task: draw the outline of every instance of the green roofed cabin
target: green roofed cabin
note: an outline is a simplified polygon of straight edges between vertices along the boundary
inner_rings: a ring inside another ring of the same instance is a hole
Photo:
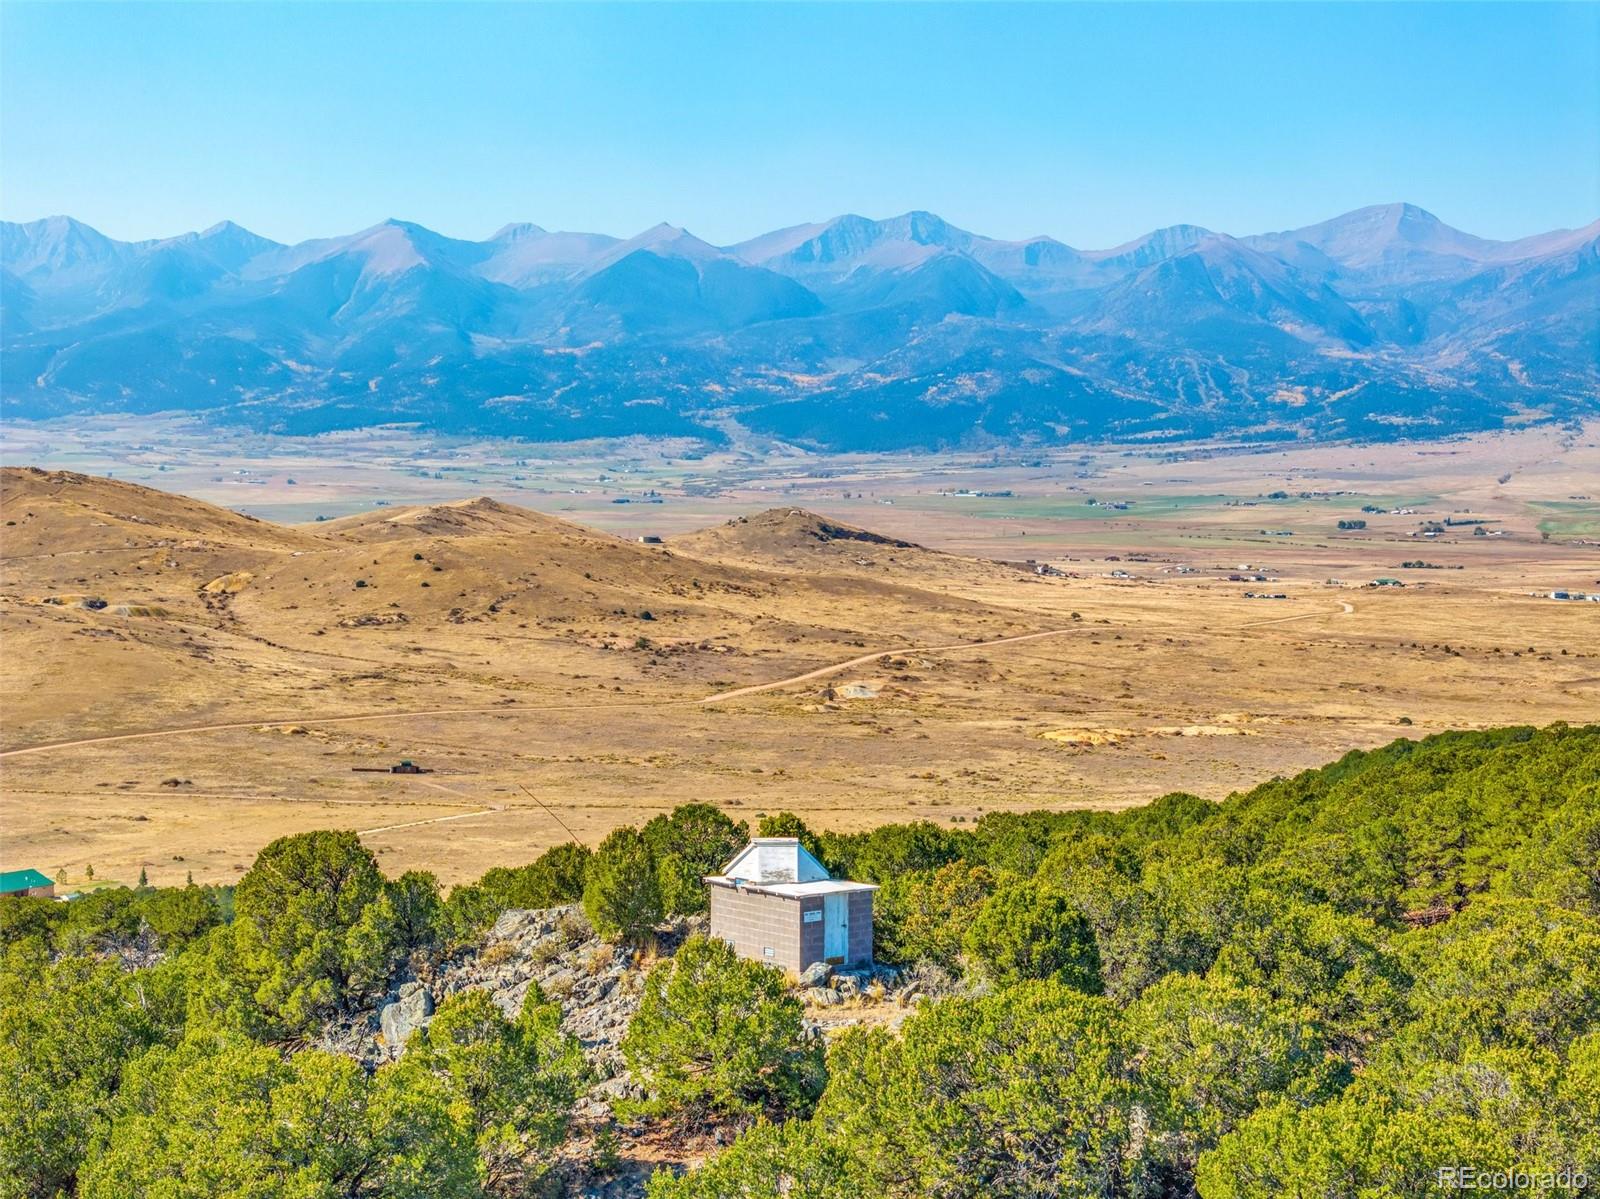
[[[12,871],[0,872],[0,898],[17,897],[33,897],[54,898],[54,881],[33,868]]]

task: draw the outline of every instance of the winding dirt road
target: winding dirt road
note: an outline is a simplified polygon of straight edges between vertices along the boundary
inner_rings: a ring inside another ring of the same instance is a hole
[[[1333,614],[1324,610],[1299,613],[1281,617],[1248,622],[1238,627],[1243,628],[1252,628],[1278,624]],[[1356,610],[1351,602],[1340,600],[1341,615],[1353,614]]]
[[[620,711],[677,706],[702,706],[766,693],[822,678],[877,661],[904,654],[940,654],[1006,646],[1063,636],[1082,631],[1083,625],[984,640],[932,646],[903,645],[858,656],[773,681],[735,688],[697,699],[539,705],[507,705],[446,707],[409,711],[384,711],[309,718],[286,715],[132,732],[45,743],[0,752],[0,760],[53,751],[129,741],[244,729],[275,724],[322,726],[374,721],[414,719],[454,715],[575,711],[604,709]],[[1325,610],[1248,623],[1241,629],[1330,614]],[[1344,615],[1356,610],[1349,602],[1339,601]]]
[[[1074,629],[1059,629],[989,640],[928,647],[902,646],[862,655],[774,681],[733,689],[698,699],[539,705],[509,705],[445,707],[408,711],[391,710],[324,717],[269,716],[243,720],[183,726],[51,742],[0,752],[0,759],[103,744],[253,728],[262,725],[292,724],[306,726],[325,726],[371,721],[413,719],[455,715],[576,711],[605,709],[621,711],[672,706],[697,706],[777,690],[896,655],[910,653],[943,653],[1010,644],[1063,635]]]
[[[1061,636],[1078,630],[1071,628],[1038,632],[988,640],[927,647],[902,647],[870,653],[780,680],[737,688],[709,696],[695,702],[703,705],[781,689],[797,683],[810,681],[886,658],[909,653],[923,654],[943,653],[1013,644]]]

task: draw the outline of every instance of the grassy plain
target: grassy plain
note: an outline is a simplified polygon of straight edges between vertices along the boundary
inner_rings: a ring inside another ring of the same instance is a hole
[[[1600,708],[1600,605],[1545,599],[1551,589],[1600,590],[1600,430],[1533,429],[1445,443],[1372,446],[1113,448],[1039,455],[821,458],[744,445],[693,459],[691,446],[541,447],[423,441],[406,432],[288,442],[108,422],[7,428],[4,460],[116,479],[6,471],[0,505],[1,865],[162,883],[234,879],[270,837],[311,827],[358,827],[391,871],[425,866],[452,883],[697,798],[749,816],[786,807],[825,827],[854,828],[910,817],[963,822],[995,809],[1128,805],[1180,788],[1210,797],[1356,749],[1448,727],[1593,719]],[[720,692],[782,681],[880,651],[886,656],[832,673],[710,703]],[[414,776],[353,772],[403,757],[434,769]]]

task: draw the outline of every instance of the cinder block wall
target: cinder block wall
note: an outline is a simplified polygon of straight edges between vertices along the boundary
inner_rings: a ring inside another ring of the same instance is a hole
[[[873,905],[874,891],[853,891],[848,894],[848,915],[849,923],[847,960],[850,965],[871,963],[873,959]]]
[[[824,900],[820,897],[814,896],[800,900],[801,915],[797,918],[801,920],[800,930],[801,942],[800,970],[824,959]],[[813,912],[818,914],[809,924],[805,919],[805,915]]]
[[[801,949],[801,902],[779,896],[736,890],[730,887],[712,885],[709,889],[711,934],[730,943],[741,956],[792,970],[803,969]],[[821,923],[815,925],[819,950]]]

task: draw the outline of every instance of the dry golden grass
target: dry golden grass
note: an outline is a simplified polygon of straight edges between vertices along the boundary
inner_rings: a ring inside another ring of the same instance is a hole
[[[424,866],[451,883],[697,799],[746,818],[787,807],[824,827],[858,828],[905,817],[964,823],[995,809],[1128,805],[1180,788],[1211,797],[1393,738],[1455,727],[1593,719],[1600,706],[1600,607],[1530,597],[1553,586],[1600,587],[1600,557],[1581,535],[1540,538],[1540,521],[1600,474],[1593,438],[1535,432],[1517,440],[1222,456],[1178,462],[1112,452],[1040,466],[951,465],[948,485],[886,461],[845,464],[787,480],[778,512],[728,526],[715,518],[772,505],[771,492],[737,484],[695,509],[704,531],[651,546],[490,500],[396,508],[291,528],[251,520],[196,501],[86,476],[6,470],[0,497],[2,864],[131,881],[143,866],[154,883],[232,880],[271,837],[312,827],[356,827],[390,871]],[[1468,509],[1505,536],[1412,539],[1418,522]],[[779,681],[879,651],[894,651],[846,670],[718,703],[701,702],[722,691]],[[1378,495],[1418,514],[1368,516],[1368,529],[1340,534],[1332,525]],[[352,772],[405,757],[434,769],[420,777]],[[817,534],[847,522],[917,546]],[[1014,501],[934,496],[956,486],[1017,491]],[[1044,577],[986,559],[1048,561],[1070,577]],[[1273,578],[1267,585],[1226,581],[1246,561]],[[1379,574],[1405,577],[1402,591],[1355,586]],[[1089,496],[1135,501],[1130,509],[1085,509]],[[1273,490],[1350,493],[1261,502]],[[1413,557],[1464,570],[1399,571]],[[1043,632],[1048,638],[933,650]]]

